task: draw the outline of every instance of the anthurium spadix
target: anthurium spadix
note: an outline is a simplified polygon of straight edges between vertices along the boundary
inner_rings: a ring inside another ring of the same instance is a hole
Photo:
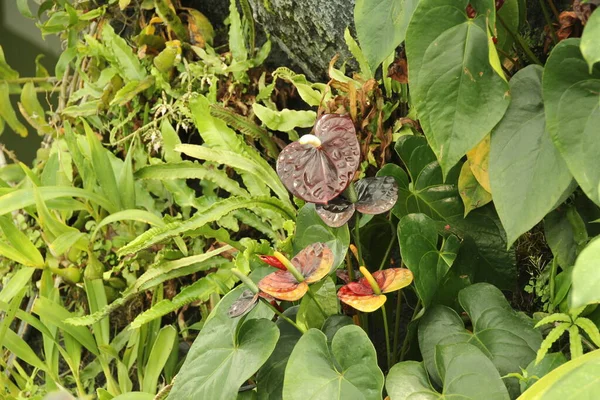
[[[337,114],[324,114],[317,121],[314,128],[314,135],[306,135],[284,148],[277,159],[277,172],[282,182],[293,195],[308,202],[319,204],[325,204],[343,192],[352,180],[360,162],[360,150],[354,125],[350,117]]]
[[[413,280],[413,276],[411,271],[405,268],[392,268],[375,272],[372,274],[364,267],[359,267],[363,277],[356,282],[349,283],[341,287],[337,295],[342,302],[362,312],[373,312],[380,308],[385,302],[387,298],[383,293],[387,293],[399,290],[409,285]]]
[[[398,187],[394,178],[389,176],[382,177],[372,177],[359,180],[353,185],[356,192],[356,199],[354,203],[347,196],[345,192],[325,205],[321,204],[316,205],[316,210],[318,214],[325,223],[332,227],[339,227],[345,224],[353,215],[357,211],[366,214],[380,214],[389,211],[395,204],[398,198]]]
[[[329,273],[333,264],[334,258],[333,253],[329,247],[322,243],[313,243],[302,250],[290,261],[279,253],[275,253],[275,257],[285,266],[286,270],[277,271],[266,276],[258,283],[258,288],[264,292],[279,300],[293,301],[298,300],[304,296],[308,290],[308,284],[319,281]]]

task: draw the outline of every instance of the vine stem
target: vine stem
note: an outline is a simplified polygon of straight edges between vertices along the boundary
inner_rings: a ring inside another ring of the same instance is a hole
[[[386,346],[386,352],[387,360],[388,372],[390,368],[391,370],[392,364],[392,359],[390,341],[389,330],[386,310],[385,305],[384,303],[381,308],[383,317]]]
[[[497,18],[506,30],[513,38],[518,45],[532,62],[539,65],[543,65],[539,59],[535,55],[529,47],[521,35],[514,31],[510,28],[498,13]]]
[[[23,78],[8,79],[0,80],[0,82],[8,84],[23,84],[31,82],[32,83],[56,83],[58,78],[54,77],[21,77]]]
[[[359,213],[355,213],[355,225],[354,229],[355,243],[357,249],[359,265],[363,265],[364,263],[362,255],[362,248],[360,240],[360,228],[359,217]]]
[[[286,316],[282,313],[275,307],[269,302],[263,298],[259,299],[265,304],[281,318],[293,326],[299,331],[303,334],[307,331],[305,330],[298,325],[292,320]]]
[[[550,14],[547,7],[546,0],[539,0],[540,6],[542,10],[543,15],[550,32],[550,34],[555,45],[556,44],[557,44],[559,40],[551,20]]]

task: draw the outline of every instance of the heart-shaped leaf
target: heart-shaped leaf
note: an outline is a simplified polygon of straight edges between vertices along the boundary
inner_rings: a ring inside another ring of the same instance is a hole
[[[329,347],[326,335],[319,330],[311,329],[301,337],[291,354],[285,373],[283,392],[283,397],[287,400],[300,400],[311,399],[315,400],[348,399],[381,400],[384,378],[377,364],[377,357],[374,347],[366,333],[360,328],[354,325],[349,325],[338,330]]]
[[[402,168],[392,164],[386,164],[378,174],[393,176],[399,185],[399,198],[392,212],[399,218],[412,213],[423,213],[437,222],[439,227],[456,235],[463,240],[454,268],[462,275],[468,275],[472,282],[483,281],[492,283],[503,289],[512,290],[516,274],[516,261],[513,249],[507,249],[506,237],[499,220],[490,205],[473,211],[465,218],[463,217],[464,209],[457,188],[459,165],[452,170],[444,182],[439,164],[423,136],[401,136],[394,146],[408,172],[408,177]]]
[[[398,235],[402,259],[406,265],[413,273],[416,291],[426,309],[430,305],[454,261],[460,246],[460,240],[453,234],[444,239],[440,250],[438,250],[438,235],[436,223],[424,214],[409,214],[401,219],[398,225]]]
[[[296,253],[308,246],[316,242],[321,242],[326,244],[332,251],[334,255],[333,268],[337,268],[344,260],[350,241],[350,236],[348,228],[346,225],[336,228],[326,225],[316,213],[314,204],[307,204],[299,210],[296,222],[296,233],[293,243],[293,248]]]
[[[472,171],[471,164],[468,159],[462,166],[460,175],[458,181],[458,189],[465,208],[465,216],[471,211],[487,204],[492,201],[492,196],[478,181]]]
[[[572,273],[572,289],[570,295],[570,307],[575,308],[594,303],[600,303],[600,292],[598,288],[600,284],[600,270],[598,267],[598,260],[600,256],[600,238],[596,238],[585,247],[577,258]]]
[[[465,343],[437,346],[435,356],[439,375],[442,379],[442,393],[438,393],[430,382],[427,372],[422,362],[409,361],[398,363],[391,369],[386,382],[386,388],[391,400],[421,399],[426,400],[458,398],[468,400],[480,400],[484,399],[505,400],[510,398],[498,372],[489,359],[475,346]]]
[[[517,72],[510,81],[512,101],[504,117],[493,130],[490,157],[490,182],[492,187],[495,207],[508,237],[508,243],[512,243],[522,234],[530,229],[558,204],[572,180],[572,176],[560,154],[554,145],[546,128],[544,105],[542,98],[542,67],[535,65],[531,65]]]
[[[298,329],[290,324],[282,318],[277,320],[276,324],[279,329],[280,333],[279,339],[275,348],[269,358],[259,370],[257,376],[257,394],[259,400],[278,400],[282,399],[282,393],[285,369],[290,355],[296,344],[302,335]],[[283,314],[294,322],[299,307],[295,306],[285,310]]]
[[[311,297],[305,296],[301,301],[296,320],[297,324],[301,327],[307,330],[311,328],[315,328],[320,329],[325,321],[325,317],[319,308]],[[328,278],[322,281],[317,283],[311,287],[317,300],[327,315],[330,316],[338,313],[338,302],[336,294],[336,286],[332,279]]]
[[[600,368],[600,350],[595,350],[568,362],[553,370],[538,381],[519,397],[520,400],[572,400],[593,399],[600,390],[600,382],[598,375]]]
[[[211,313],[202,330],[194,342],[185,361],[176,377],[168,399],[186,400],[201,399],[236,398],[240,386],[257,371],[270,356],[279,338],[279,331],[273,322],[265,318],[271,318],[273,314],[266,306],[260,304],[244,318],[231,319],[228,315],[228,311],[234,301],[238,299],[244,288],[240,286],[228,293]],[[237,325],[243,321],[242,327]]]
[[[540,332],[533,328],[533,324],[516,314],[509,305],[501,291],[492,285],[481,283],[467,287],[459,292],[459,300],[462,307],[469,316],[473,324],[472,332],[467,331],[461,318],[453,309],[443,306],[436,306],[428,310],[422,318],[419,325],[419,346],[427,369],[435,382],[442,384],[441,376],[436,367],[436,346],[457,343],[470,343],[480,348],[490,359],[502,375],[521,371],[520,368],[525,368],[535,357],[542,340]],[[505,382],[512,394],[519,394],[518,383],[513,379],[509,379]]]
[[[600,36],[600,12],[597,8],[588,19],[583,32],[580,46],[582,54],[589,66],[590,72],[593,68],[594,64],[600,62],[600,44],[598,40]]]
[[[600,206],[600,197],[598,191],[600,183],[600,169],[596,167],[597,163],[597,155],[600,151],[600,143],[597,139],[597,128],[600,124],[600,64],[596,64],[591,73],[589,67],[581,53],[580,39],[568,39],[560,42],[553,50],[545,66],[543,77],[543,95],[545,111],[546,125],[556,147],[564,159],[570,171],[588,197]]]
[[[470,0],[421,0],[413,14],[406,36],[406,52],[410,71],[411,97],[416,108],[421,125],[439,161],[445,177],[464,154],[478,144],[502,117],[510,101],[508,86],[505,80],[490,65],[490,51],[489,46],[487,20],[492,16],[480,11],[472,20],[465,12]]]
[[[360,161],[360,150],[353,122],[350,117],[337,114],[325,114],[317,120],[314,130],[320,144],[304,144],[300,141],[294,142],[284,148],[277,159],[277,172],[281,180],[289,191],[297,197],[312,203],[324,204],[338,195],[345,189],[352,179]]]

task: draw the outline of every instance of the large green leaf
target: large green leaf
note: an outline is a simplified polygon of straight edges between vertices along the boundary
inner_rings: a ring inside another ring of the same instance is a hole
[[[588,236],[585,223],[575,206],[568,204],[556,209],[548,214],[544,219],[544,227],[545,239],[553,254],[562,268],[567,268],[573,266],[577,255],[588,240]]]
[[[430,218],[424,214],[410,214],[401,218],[397,229],[402,259],[407,267],[412,271],[416,290],[424,306],[428,307],[434,298],[444,278],[455,260],[460,244],[459,240],[455,235],[451,235],[444,239],[441,247],[438,251],[438,233],[436,223]]]
[[[299,309],[296,318],[296,323],[301,327],[307,330],[311,328],[321,329],[325,321],[325,317],[311,296],[304,296],[301,301]],[[326,278],[321,281],[311,286],[317,300],[327,315],[328,316],[334,315],[338,313],[338,302],[336,288],[335,284],[331,278]]]
[[[538,381],[519,397],[519,400],[591,400],[595,399],[600,391],[600,350],[596,350],[568,362],[553,370]]]
[[[412,361],[402,362],[395,365],[390,371],[387,378],[386,387],[391,400],[406,400],[410,399],[429,400],[442,399],[487,400],[506,400],[510,398],[498,372],[488,358],[475,346],[465,343],[460,343],[436,347],[436,358],[437,368],[443,381],[442,393],[438,393],[431,383],[423,363]]]
[[[0,253],[3,253],[2,248],[5,246],[11,247],[10,252],[12,255],[14,250],[19,256],[17,261],[25,265],[41,268],[44,266],[44,258],[27,236],[16,227],[8,216],[0,216],[0,229],[8,240],[11,246],[3,244],[0,247]],[[9,256],[4,251],[3,255],[15,260],[15,258]]]
[[[546,114],[546,124],[555,145],[566,162],[569,169],[587,196],[597,204],[600,204],[600,198],[598,190],[600,183],[600,169],[598,165],[596,156],[600,151],[600,143],[597,139],[597,128],[600,124],[600,64],[595,65],[591,73],[586,62],[581,53],[579,39],[569,39],[560,42],[553,50],[546,64],[543,77],[543,95]]]
[[[530,323],[514,312],[500,290],[491,285],[480,283],[468,287],[460,291],[459,300],[462,307],[469,316],[472,322],[472,332],[465,329],[462,319],[454,310],[444,306],[437,306],[426,312],[419,324],[419,344],[426,368],[435,382],[442,384],[442,377],[436,367],[436,346],[455,343],[470,343],[480,348],[496,367],[502,376],[513,372],[520,372],[520,368],[525,368],[535,357],[542,340],[541,334],[533,328],[533,323]],[[512,379],[505,381],[512,394],[518,393],[518,383]]]
[[[283,387],[284,375],[289,357],[298,341],[302,335],[298,329],[281,318],[275,322],[280,331],[279,339],[273,352],[269,358],[259,370],[257,376],[257,392],[259,400],[281,400]],[[284,315],[290,319],[294,320],[299,307],[295,306],[284,311]]]
[[[227,312],[232,303],[237,299],[245,288],[240,286],[226,295],[218,304],[209,317],[200,333],[194,342],[180,371],[175,378],[173,387],[167,399],[185,400],[206,399],[232,399],[236,398],[239,387],[263,365],[274,349],[279,337],[279,331],[273,322],[263,318],[269,315],[265,311],[266,306],[260,304],[245,318],[230,318]]]
[[[519,236],[530,229],[555,207],[572,180],[570,172],[551,139],[545,128],[544,104],[542,98],[542,67],[535,65],[531,65],[516,73],[510,81],[512,101],[505,115],[492,133],[489,170],[490,180],[495,206],[508,238],[508,243],[512,244]]]
[[[600,292],[598,289],[600,286],[600,270],[597,265],[600,259],[600,238],[596,238],[587,245],[582,251],[577,258],[572,273],[572,289],[570,293],[570,308],[577,308],[588,304],[600,302]]]
[[[591,72],[595,63],[600,62],[600,41],[597,39],[600,38],[600,12],[597,8],[589,18],[586,24],[581,38],[581,42],[580,46],[582,54],[589,66]]]
[[[142,81],[146,75],[144,69],[141,65],[139,60],[133,52],[132,48],[127,43],[127,42],[116,33],[110,24],[105,24],[102,29],[102,37],[105,47],[105,55],[109,60],[112,66],[116,68],[122,77],[129,81],[135,80]]]
[[[318,242],[326,243],[332,251],[334,255],[334,268],[340,265],[344,260],[350,241],[350,236],[347,224],[339,228],[330,227],[323,222],[316,212],[314,204],[308,203],[299,210],[296,225],[296,232],[293,243],[294,253],[297,253],[309,245]]]
[[[516,275],[516,263],[514,249],[508,249],[505,233],[491,205],[473,211],[463,218],[464,208],[458,193],[457,185],[459,165],[454,168],[444,182],[440,166],[424,137],[406,135],[400,137],[395,146],[396,151],[406,167],[408,175],[399,166],[388,164],[382,168],[378,175],[394,176],[399,186],[398,200],[392,212],[399,218],[412,213],[423,213],[437,222],[439,228],[454,234],[464,240],[453,267],[463,275],[469,275],[471,282],[482,281],[492,283],[503,289],[512,290]]]
[[[560,352],[555,353],[547,353],[538,365],[534,359],[525,370],[529,379],[529,380],[520,382],[520,386],[521,392],[523,392],[534,384],[538,380],[546,375],[553,370],[567,362],[566,356]]]
[[[421,0],[415,10],[407,32],[406,47],[410,76],[411,95],[424,131],[439,161],[445,176],[467,151],[476,146],[502,117],[510,101],[508,86],[505,80],[494,71],[489,61],[490,53],[487,29],[487,14],[482,12],[473,19],[467,18],[466,11],[469,0]]]
[[[369,65],[371,71],[374,73],[383,60],[387,57],[404,41],[408,24],[417,5],[418,0],[357,0],[355,4],[354,13],[354,18],[357,34],[361,49],[365,56]]]
[[[311,329],[301,337],[291,354],[285,373],[283,392],[283,397],[287,400],[303,400],[307,399],[320,400],[341,399],[372,400],[380,400],[384,381],[383,374],[377,364],[377,356],[374,347],[366,333],[358,326],[352,325],[343,327],[337,332],[329,347],[326,335],[319,330]]]

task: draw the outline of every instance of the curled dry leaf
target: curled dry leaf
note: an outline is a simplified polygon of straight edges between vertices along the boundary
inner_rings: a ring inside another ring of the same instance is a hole
[[[317,213],[326,224],[332,227],[339,227],[346,223],[352,216],[356,210],[364,214],[380,214],[389,211],[396,203],[398,196],[398,189],[397,184],[394,178],[388,176],[384,177],[374,177],[362,179],[356,182],[355,187],[357,195],[357,201],[354,205],[343,195],[339,196],[326,205],[317,205],[316,208]]]
[[[319,281],[329,273],[333,264],[334,258],[333,253],[329,247],[322,243],[314,243],[301,250],[291,261],[292,265],[298,270],[305,280],[301,283],[287,270],[274,272],[263,278],[258,284],[260,290],[280,300],[293,301],[298,300],[304,296],[308,289],[308,284]]]
[[[362,312],[372,312],[380,308],[386,302],[386,296],[382,294],[379,295],[375,294],[371,286],[364,276],[356,282],[352,282],[346,285],[342,286],[338,292],[338,298],[344,303]],[[391,268],[381,271],[377,271],[372,274],[382,293],[387,293],[401,289],[407,286],[412,282],[413,278],[412,272],[405,268]]]
[[[324,204],[339,195],[350,183],[359,164],[360,160],[359,146],[354,125],[350,117],[336,114],[325,114],[318,119],[314,129],[314,136],[320,140],[320,145],[316,146],[312,143],[303,144],[299,141],[291,143],[281,152],[277,161],[277,173],[288,190],[297,197],[309,202],[320,204]]]

